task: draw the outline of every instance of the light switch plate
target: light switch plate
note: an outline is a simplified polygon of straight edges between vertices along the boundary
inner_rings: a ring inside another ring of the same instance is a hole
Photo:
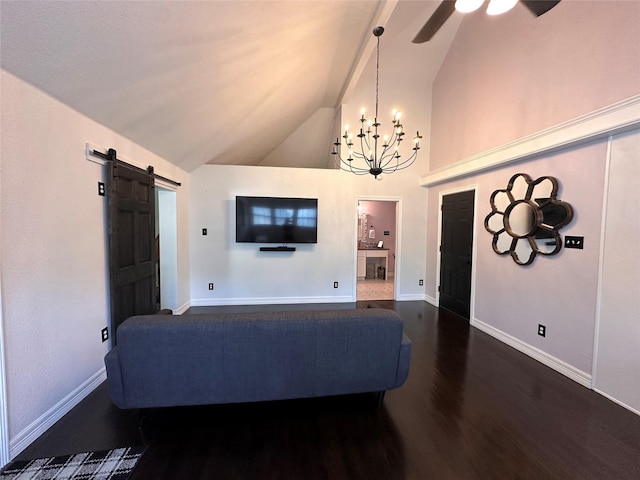
[[[584,243],[584,237],[582,236],[565,236],[565,245],[564,243],[565,248],[583,249]]]

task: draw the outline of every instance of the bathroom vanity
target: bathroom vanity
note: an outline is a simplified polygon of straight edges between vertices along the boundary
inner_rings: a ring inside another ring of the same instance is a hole
[[[385,248],[369,247],[362,247],[358,249],[357,268],[357,273],[358,279],[370,278],[367,274],[367,264],[375,264],[375,271],[373,279],[378,277],[377,270],[379,265],[384,267],[382,279],[386,279],[388,268],[388,257],[389,249]]]

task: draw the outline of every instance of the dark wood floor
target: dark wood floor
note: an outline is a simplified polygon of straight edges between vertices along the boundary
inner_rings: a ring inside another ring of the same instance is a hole
[[[366,395],[294,401],[151,410],[145,424],[145,440],[149,445],[131,480],[264,479],[359,479],[376,480],[405,479],[537,479],[623,480],[640,478],[640,418],[634,414],[475,329],[457,317],[440,311],[424,302],[379,302],[384,308],[393,308],[403,317],[406,333],[413,341],[410,377],[403,387],[387,393],[382,410],[375,410],[375,397]],[[18,457],[29,458],[141,444],[137,411],[121,411],[111,404],[102,385]],[[266,307],[221,307],[192,309],[196,312],[215,310],[252,310]],[[344,308],[346,304],[334,305],[297,306],[292,308]]]

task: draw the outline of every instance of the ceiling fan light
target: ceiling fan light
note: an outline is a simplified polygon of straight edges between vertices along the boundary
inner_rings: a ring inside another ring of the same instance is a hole
[[[487,14],[492,15],[498,15],[506,12],[513,8],[519,0],[490,0],[489,4],[487,8]]]
[[[462,13],[467,13],[472,12],[478,9],[484,2],[484,0],[456,0],[455,5],[456,10]]]

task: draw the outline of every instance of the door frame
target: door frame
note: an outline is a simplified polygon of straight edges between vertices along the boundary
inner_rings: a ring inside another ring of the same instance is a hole
[[[161,308],[169,308],[175,313],[178,309],[178,251],[177,243],[178,239],[177,228],[177,188],[170,184],[156,180],[156,214],[159,220],[157,226],[160,239],[160,274],[159,278],[161,295]],[[172,236],[171,241],[167,241],[167,236]],[[164,235],[166,242],[161,241]]]
[[[353,262],[352,289],[353,293],[352,298],[353,302],[357,302],[357,257],[358,235],[358,221],[359,217],[358,206],[360,201],[370,201],[393,202],[396,204],[396,217],[395,224],[396,232],[394,274],[393,280],[394,290],[394,302],[398,297],[398,283],[401,271],[401,259],[402,215],[402,197],[392,196],[384,196],[356,195],[354,206],[354,230],[353,234],[354,242],[353,246],[354,258]]]
[[[177,198],[177,193],[179,188],[182,184],[164,176],[156,174],[154,171],[156,192],[160,189],[161,191],[171,192],[176,195],[175,202],[175,212],[168,213],[162,212],[160,206],[156,203],[156,214],[162,217],[173,224],[176,236],[178,235],[178,210],[180,207]],[[85,145],[85,154],[86,160],[97,164],[105,168],[103,173],[104,177],[103,182],[106,182],[108,160],[107,154],[100,153],[108,149],[88,142]],[[176,305],[172,305],[166,304],[166,308],[170,308],[175,312],[182,313],[187,310],[187,306],[178,307],[177,302],[179,285],[177,271],[165,276],[165,281],[169,282],[168,288],[172,289],[176,294]],[[118,155],[119,160],[132,166],[143,170],[147,167],[141,163],[122,156]],[[177,242],[175,248],[169,253],[165,252],[165,259],[170,258],[172,264],[178,265],[178,259]],[[108,232],[108,213],[105,213],[105,232]],[[107,247],[106,253],[107,270],[109,261],[108,256],[109,252]],[[109,288],[106,293],[108,298],[110,294]],[[111,307],[109,306],[108,312],[109,316]],[[110,279],[107,275],[107,283]],[[162,277],[160,280],[162,289]]]
[[[8,422],[7,393],[6,386],[6,377],[5,362],[3,322],[2,307],[2,289],[0,280],[0,440],[0,469],[10,461]]]
[[[439,307],[440,303],[441,260],[442,222],[442,213],[443,197],[458,193],[474,191],[474,210],[472,234],[472,262],[471,277],[470,300],[469,323],[475,321],[475,301],[476,283],[477,261],[477,234],[478,230],[477,226],[478,202],[478,184],[471,184],[463,186],[440,191],[438,199],[438,219],[437,238],[436,285],[436,302],[435,306]]]

